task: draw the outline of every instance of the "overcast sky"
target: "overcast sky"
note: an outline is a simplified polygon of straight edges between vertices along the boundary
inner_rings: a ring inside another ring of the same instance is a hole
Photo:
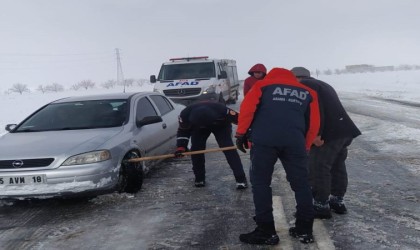
[[[56,82],[68,86],[88,78],[98,83],[117,78],[115,49],[120,48],[124,78],[149,78],[149,74],[157,74],[161,63],[173,57],[196,56],[209,56],[213,58],[236,59],[240,78],[245,78],[247,70],[256,63],[264,63],[268,68],[279,67],[307,66],[310,70],[343,68],[351,64],[395,65],[406,64],[420,64],[420,0],[225,0],[0,0],[0,91],[18,82],[34,86]]]

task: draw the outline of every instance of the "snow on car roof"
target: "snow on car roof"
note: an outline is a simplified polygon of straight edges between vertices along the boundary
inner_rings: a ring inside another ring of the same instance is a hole
[[[118,93],[102,94],[94,95],[82,96],[78,96],[68,97],[54,101],[54,103],[60,103],[78,101],[99,100],[121,99],[128,99],[135,95],[145,95],[152,94],[152,93],[156,94],[158,93],[150,92],[136,92],[134,93]]]

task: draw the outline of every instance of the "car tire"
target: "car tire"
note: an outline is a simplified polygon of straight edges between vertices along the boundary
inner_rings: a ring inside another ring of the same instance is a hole
[[[133,193],[137,193],[141,189],[143,182],[144,175],[141,162],[128,162],[129,159],[138,158],[140,157],[138,153],[134,151],[131,151],[125,156],[121,164],[120,173],[119,172],[118,191],[120,192]]]

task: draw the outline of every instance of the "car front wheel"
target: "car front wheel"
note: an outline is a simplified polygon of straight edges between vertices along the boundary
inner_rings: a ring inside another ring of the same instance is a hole
[[[144,176],[141,162],[128,162],[129,159],[138,158],[140,157],[138,153],[134,151],[131,151],[125,156],[121,164],[120,173],[119,172],[118,190],[119,192],[136,193],[141,189],[143,181]]]

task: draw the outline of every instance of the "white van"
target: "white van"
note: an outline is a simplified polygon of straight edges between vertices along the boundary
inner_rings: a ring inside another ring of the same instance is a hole
[[[150,82],[154,84],[154,91],[162,93],[177,103],[188,104],[198,99],[210,99],[219,101],[225,103],[237,103],[239,92],[239,83],[236,65],[236,61],[228,59],[210,59],[206,56],[199,57],[173,58],[162,64],[158,77],[154,75],[150,75]]]

